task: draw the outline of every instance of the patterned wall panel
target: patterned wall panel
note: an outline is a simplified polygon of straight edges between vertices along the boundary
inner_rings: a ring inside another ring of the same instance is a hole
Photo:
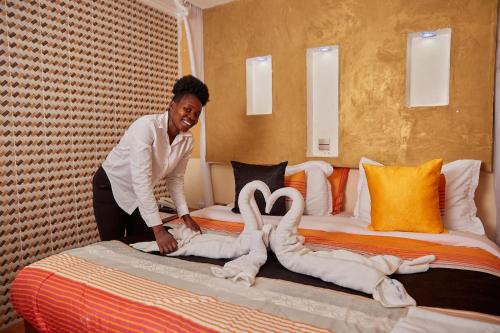
[[[17,211],[18,207],[17,203],[16,182],[14,146],[14,135],[13,120],[11,112],[11,100],[8,41],[6,15],[7,11],[5,2],[1,0],[0,5],[0,99],[0,266],[1,270],[0,275],[0,314],[5,322],[11,321],[15,318],[15,314],[11,309],[9,301],[9,286],[22,263],[21,249],[21,245],[19,237],[19,226],[17,218]]]
[[[50,216],[50,229],[53,251],[58,252],[63,249],[79,245],[79,235],[77,215],[75,210],[76,204],[74,192],[75,178],[76,174],[73,161],[73,140],[75,133],[73,126],[69,79],[70,75],[69,47],[67,34],[69,19],[66,13],[66,4],[62,1],[40,1],[40,26],[42,65],[43,107],[45,119],[45,146],[49,212]]]
[[[44,257],[52,251],[52,232],[49,205],[49,192],[46,146],[46,113],[44,107],[44,98],[45,88],[43,80],[41,26],[38,1],[7,1],[7,21],[9,40],[9,48],[11,87],[11,110],[13,115],[15,140],[14,152],[16,163],[18,206],[18,218],[20,222],[21,240],[24,264],[28,264]]]
[[[51,254],[98,241],[98,236],[93,214],[91,180],[94,172],[131,123],[141,115],[164,112],[170,97],[170,92],[177,76],[177,23],[176,18],[150,8],[136,0],[27,0],[0,0],[0,214],[0,330],[17,318],[8,300],[9,287],[17,271],[24,266]],[[154,188],[156,196],[166,195],[165,183]]]

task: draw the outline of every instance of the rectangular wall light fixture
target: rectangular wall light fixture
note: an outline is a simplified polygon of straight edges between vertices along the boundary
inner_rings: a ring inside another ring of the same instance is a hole
[[[272,58],[269,54],[268,56],[262,56],[246,59],[246,83],[247,115],[261,115],[272,114]]]
[[[307,49],[307,156],[312,157],[338,157],[338,130],[339,126],[338,122],[339,96],[339,46],[333,45]]]
[[[434,31],[417,32],[408,34],[407,43],[407,58],[406,89],[407,107],[443,106],[449,104],[450,59],[451,39],[451,29],[447,28]]]

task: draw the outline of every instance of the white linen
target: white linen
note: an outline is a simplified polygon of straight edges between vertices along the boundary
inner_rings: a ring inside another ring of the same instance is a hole
[[[369,225],[371,218],[371,202],[366,175],[364,169],[363,164],[367,164],[376,165],[382,166],[383,164],[369,159],[365,157],[361,157],[359,164],[359,176],[357,186],[357,200],[354,209],[353,216],[361,220],[366,221]]]
[[[306,193],[304,214],[307,215],[322,216],[332,214],[332,200],[331,185],[327,178],[333,171],[332,165],[323,161],[309,161],[297,165],[287,166],[284,174],[287,176],[300,171],[305,171],[306,175]]]
[[[321,170],[327,177],[331,175],[333,171],[333,166],[330,164],[324,161],[307,161],[302,163],[294,165],[290,165],[286,167],[285,174],[287,176],[298,172],[304,170],[306,170],[312,167],[317,167],[321,169]]]
[[[248,287],[252,286],[255,282],[255,278],[259,271],[261,266],[267,261],[267,251],[266,240],[268,240],[271,229],[271,225],[265,225],[262,231],[258,231],[254,232],[248,236],[250,252],[249,253],[226,263],[223,267],[212,266],[211,269],[213,275],[220,278],[228,278],[235,282],[238,282]]]
[[[250,239],[243,233],[238,237],[218,235],[214,234],[201,234],[190,229],[183,224],[173,224],[169,230],[178,244],[178,250],[167,254],[167,256],[187,256],[191,255],[217,259],[224,258],[234,258],[246,254],[250,251]],[[159,248],[156,241],[149,241],[130,244],[133,247],[144,252],[158,252]]]
[[[236,282],[240,282],[248,286],[253,285],[256,276],[260,268],[267,260],[267,247],[269,243],[269,237],[272,227],[271,225],[263,226],[263,221],[255,200],[254,193],[257,189],[261,191],[266,201],[270,194],[269,188],[263,181],[254,181],[245,185],[240,192],[238,199],[238,203],[245,227],[238,237],[210,234],[201,234],[188,228],[183,224],[174,224],[169,231],[177,241],[179,249],[165,255],[170,256],[187,256],[191,255],[209,258],[237,258],[228,262],[222,267],[212,267],[212,272],[216,277],[229,278]],[[130,244],[134,248],[146,252],[159,251],[156,241]]]
[[[416,307],[411,307],[408,312],[407,316],[399,320],[398,322],[391,332],[392,333],[426,333],[430,332],[437,333],[447,333],[451,332],[456,333],[468,333],[472,332],[477,333],[491,333],[500,332],[500,325],[483,321],[479,321],[445,314]]]
[[[481,235],[485,234],[484,226],[478,217],[476,216],[477,210],[474,199],[479,180],[481,161],[477,160],[459,160],[442,165],[442,172],[445,176],[446,180],[446,190],[445,194],[446,198],[445,213],[443,220],[446,228],[452,230],[467,231]]]
[[[373,231],[368,229],[365,221],[354,218],[349,213],[343,213],[332,216],[302,216],[299,226],[299,228],[332,232],[342,232],[363,235],[388,236],[412,239],[432,242],[444,245],[471,247],[475,247],[480,248],[500,258],[500,252],[499,247],[485,236],[475,234],[468,232],[450,230],[448,233],[434,234],[406,232],[387,232]],[[229,207],[216,205],[192,212],[191,215],[204,218],[223,221],[244,223],[240,214],[232,213]],[[262,217],[265,224],[278,225],[281,218],[280,216],[270,216],[266,215]],[[430,267],[441,267],[437,264],[433,263]]]
[[[191,132],[180,132],[170,145],[168,134],[168,112],[161,114],[143,116],[132,123],[119,142],[108,155],[102,166],[110,181],[114,198],[119,206],[130,215],[138,207],[141,216],[149,227],[162,224],[154,192],[154,187],[162,178],[166,177],[168,190],[175,204],[178,215],[182,216],[189,213],[184,193],[184,175],[193,147],[193,138]]]
[[[401,283],[386,276],[395,272],[402,273],[423,272],[429,268],[428,263],[435,260],[434,256],[421,257],[411,262],[405,262],[400,258],[388,255],[380,255],[372,257],[366,257],[346,250],[324,251],[314,251],[304,246],[298,236],[298,226],[303,213],[305,204],[299,192],[292,188],[282,188],[272,193],[266,205],[266,212],[270,211],[276,199],[282,196],[287,196],[292,199],[292,207],[281,220],[271,236],[271,247],[281,264],[286,268],[292,271],[320,278],[325,281],[370,294],[385,307],[402,307],[416,305],[415,300],[409,296]]]

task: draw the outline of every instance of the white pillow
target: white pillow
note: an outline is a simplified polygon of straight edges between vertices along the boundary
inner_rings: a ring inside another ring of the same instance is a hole
[[[333,166],[330,164],[326,162],[322,161],[307,161],[302,163],[294,165],[287,166],[285,172],[286,176],[299,172],[303,170],[306,170],[312,167],[319,167],[321,170],[326,176],[326,177],[330,176],[333,172]]]
[[[359,175],[357,187],[357,199],[353,214],[357,218],[366,221],[370,225],[371,217],[371,202],[370,195],[367,183],[366,175],[362,164],[382,165],[381,163],[371,160],[365,157],[361,157],[359,164]]]
[[[330,184],[327,178],[333,171],[333,167],[328,163],[321,161],[309,161],[296,165],[286,167],[285,175],[289,175],[301,171],[305,171],[307,180],[304,215],[324,216],[332,213],[332,196]]]
[[[466,231],[481,235],[485,234],[484,227],[481,221],[476,215],[477,209],[474,200],[474,195],[478,184],[481,161],[475,160],[459,160],[443,165],[442,172],[445,176],[446,180],[446,186],[445,195],[446,199],[445,208],[445,214],[442,218],[446,229],[453,230]],[[359,177],[357,189],[358,196],[354,212],[354,217],[366,221],[368,225],[370,222],[371,201],[367,183],[366,175],[362,164],[382,165],[381,163],[362,157],[359,163]]]
[[[446,189],[445,193],[446,199],[444,221],[445,227],[452,230],[466,231],[481,235],[485,234],[484,227],[480,219],[476,216],[477,210],[474,199],[476,189],[478,185],[480,172],[481,161],[477,160],[459,160],[443,165],[442,172],[445,176],[446,180]]]

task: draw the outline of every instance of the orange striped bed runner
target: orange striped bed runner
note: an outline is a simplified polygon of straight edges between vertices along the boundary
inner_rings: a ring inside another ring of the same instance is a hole
[[[431,242],[397,237],[352,234],[339,232],[330,232],[306,229],[299,229],[299,233],[305,237],[306,244],[324,249],[344,249],[366,255],[379,255],[383,254],[399,256],[404,259],[413,259],[424,255],[433,254],[437,257],[430,267],[438,267],[477,270],[495,275],[500,277],[500,260],[496,257],[483,249],[459,246],[443,245]],[[243,230],[243,225],[240,223],[214,220],[196,217],[194,218],[203,229],[237,234]]]
[[[329,331],[250,308],[220,301],[213,297],[201,295],[136,276],[91,262],[67,253],[62,253],[44,259],[21,270],[14,281],[11,290],[11,299],[16,312],[41,332],[208,332],[329,332]]]

